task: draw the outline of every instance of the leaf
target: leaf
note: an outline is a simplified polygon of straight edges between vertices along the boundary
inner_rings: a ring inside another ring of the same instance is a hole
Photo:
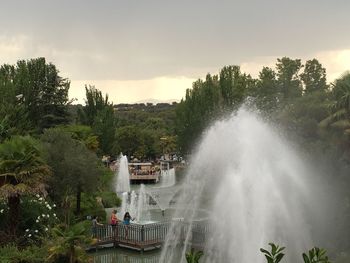
[[[269,244],[272,248],[271,254],[274,255],[276,254],[277,249],[278,245],[277,247],[274,243],[269,243]]]
[[[260,248],[260,250],[261,252],[270,256],[272,256],[269,251],[266,250],[262,248]]]
[[[267,260],[268,263],[274,263],[272,258],[269,256],[265,254],[265,256]]]
[[[302,254],[304,262],[305,263],[310,263],[310,261],[308,257],[305,253]]]
[[[275,263],[277,263],[281,261],[281,259],[285,256],[283,255],[285,254],[281,253],[277,255],[275,259]]]
[[[277,251],[277,253],[279,253],[285,249],[285,247],[280,247]]]

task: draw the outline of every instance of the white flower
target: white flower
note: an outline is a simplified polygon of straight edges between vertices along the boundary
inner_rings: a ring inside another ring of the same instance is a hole
[[[48,213],[47,215],[48,219],[50,217]]]
[[[56,207],[55,203],[54,205],[53,203],[53,207]]]
[[[36,223],[40,222],[38,221],[40,220],[36,220]]]
[[[42,214],[42,217],[45,217],[45,214]]]
[[[36,194],[36,197],[39,198],[40,197],[39,194]]]
[[[53,213],[53,216],[56,217],[56,215],[57,214]]]
[[[35,233],[38,233],[38,230],[35,230]]]
[[[27,232],[29,232],[29,229],[24,230]]]
[[[44,199],[41,197],[38,199],[41,201]]]
[[[2,209],[1,208],[0,213],[3,213],[4,209]]]
[[[46,226],[45,231],[48,231],[48,228]]]
[[[29,234],[28,237],[31,237],[31,234]]]
[[[38,216],[37,219],[40,220],[40,218],[42,217]]]

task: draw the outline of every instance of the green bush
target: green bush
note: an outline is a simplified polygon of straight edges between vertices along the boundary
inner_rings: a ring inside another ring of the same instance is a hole
[[[43,247],[31,246],[21,250],[16,247],[16,246],[12,244],[9,244],[3,247],[0,247],[0,262],[3,263],[40,263],[45,262],[45,258],[47,257],[47,251],[45,247]]]
[[[50,231],[51,227],[59,222],[56,213],[56,205],[50,201],[41,196],[37,195],[35,196],[24,196],[21,200],[21,211],[22,211],[20,220],[19,229],[25,235],[23,235],[27,240],[36,241],[40,240],[42,237],[46,237]]]

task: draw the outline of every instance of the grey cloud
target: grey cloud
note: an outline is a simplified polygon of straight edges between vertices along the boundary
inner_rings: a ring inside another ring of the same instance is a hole
[[[45,55],[64,67],[61,71],[68,72],[76,79],[146,79],[159,76],[180,75],[185,74],[190,77],[207,68],[218,68],[227,64],[238,64],[252,59],[257,56],[303,56],[323,50],[350,48],[350,36],[346,34],[350,19],[348,12],[350,5],[349,1],[301,0],[289,1],[285,0],[223,1],[187,1],[183,0],[171,1],[157,0],[137,1],[89,1],[85,0],[65,1],[16,1],[2,3],[0,19],[1,26],[0,35],[27,35],[31,42],[26,54]],[[187,72],[183,69],[194,69]]]

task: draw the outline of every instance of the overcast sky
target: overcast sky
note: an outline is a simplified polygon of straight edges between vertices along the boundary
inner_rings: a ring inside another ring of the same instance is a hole
[[[44,57],[58,67],[63,77],[68,77],[71,81],[70,98],[77,97],[81,103],[84,97],[84,84],[91,84],[110,95],[111,100],[115,103],[140,101],[151,98],[160,100],[181,99],[196,78],[204,78],[207,72],[215,74],[225,65],[233,64],[242,66],[242,70],[255,76],[264,65],[273,66],[277,57],[288,56],[305,60],[316,57],[327,69],[329,81],[333,80],[346,70],[350,70],[350,36],[349,32],[350,18],[350,0],[247,0],[243,1],[172,0],[132,0],[116,1],[63,0],[57,1],[39,0],[1,1],[0,18],[0,63],[14,63],[19,59]]]

